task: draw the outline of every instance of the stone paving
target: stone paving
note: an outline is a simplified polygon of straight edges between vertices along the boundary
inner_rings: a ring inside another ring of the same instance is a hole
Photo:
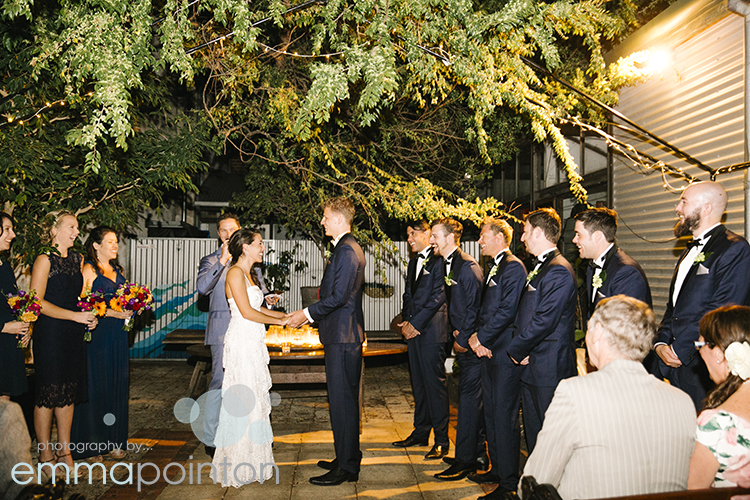
[[[192,369],[185,361],[131,361],[129,456],[118,466],[112,469],[117,462],[105,456],[103,464],[108,471],[115,471],[114,479],[121,482],[127,480],[126,464],[132,463],[135,478],[139,466],[144,467],[142,475],[149,484],[137,485],[116,485],[109,473],[105,484],[100,469],[95,469],[90,486],[87,480],[67,488],[66,497],[80,492],[90,499],[118,500],[155,499],[161,500],[248,499],[252,498],[293,500],[338,499],[473,499],[485,493],[482,487],[465,479],[453,482],[439,481],[432,476],[446,467],[443,462],[423,458],[429,447],[401,449],[390,446],[391,442],[407,437],[412,429],[413,401],[405,355],[388,361],[368,360],[365,371],[365,398],[361,447],[363,459],[359,482],[332,487],[321,487],[308,484],[309,477],[325,473],[315,465],[319,459],[333,459],[334,453],[325,386],[313,386],[306,389],[285,387],[278,391],[282,401],[271,410],[274,435],[274,457],[279,470],[278,476],[262,484],[254,483],[237,489],[211,484],[207,467],[199,474],[199,463],[211,463],[202,446],[187,424],[180,423],[173,414],[174,404],[185,395]],[[154,481],[154,470],[146,462],[155,464],[161,470],[169,463],[179,463],[189,474],[183,481],[177,465],[170,466],[168,477]],[[455,439],[455,413],[452,417],[451,439]]]

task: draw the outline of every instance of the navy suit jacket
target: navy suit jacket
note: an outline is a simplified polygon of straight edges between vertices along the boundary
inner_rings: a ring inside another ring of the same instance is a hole
[[[196,285],[197,290],[200,294],[209,296],[209,315],[206,326],[205,345],[223,345],[225,334],[231,318],[231,314],[225,291],[225,281],[229,263],[222,265],[220,261],[221,247],[215,252],[202,258],[200,262]]]
[[[506,348],[512,337],[513,327],[521,294],[524,288],[527,274],[523,263],[507,250],[494,275],[489,280],[485,277],[478,323],[477,338],[482,345],[490,349]],[[488,276],[494,266],[494,263],[488,270]]]
[[[453,331],[458,330],[459,334],[455,341],[461,346],[468,349],[468,340],[476,330],[479,311],[481,301],[482,281],[483,276],[480,267],[474,258],[459,248],[454,253],[451,268],[452,279],[450,289],[445,291],[449,298],[448,302],[449,320]]]
[[[523,367],[521,380],[528,384],[538,386],[556,386],[560,380],[575,375],[576,371],[575,356],[575,331],[574,326],[577,296],[574,272],[568,261],[555,249],[545,260],[538,273],[525,287],[519,304],[513,337],[507,350],[508,354],[518,362],[529,356],[529,364]]]
[[[586,276],[586,282],[588,301],[588,317],[590,317],[597,304],[604,298],[622,294],[645,302],[648,306],[652,308],[652,300],[650,288],[645,274],[640,265],[615,245],[606,254],[602,272],[605,276],[602,287],[598,289],[592,305],[592,280],[595,270],[589,266]]]
[[[444,288],[444,260],[430,251],[427,260],[422,269],[419,276],[415,276],[418,257],[411,258],[408,267],[405,291],[403,297],[402,321],[407,321],[416,329],[425,340],[438,343],[445,343],[448,339],[448,322],[446,298]]]
[[[656,343],[670,344],[683,365],[688,364],[698,354],[693,343],[699,336],[699,322],[704,314],[719,307],[730,304],[747,305],[748,291],[750,284],[750,246],[744,238],[728,230],[722,225],[712,230],[710,239],[705,245],[702,251],[706,258],[704,262],[693,263],[682,285],[676,304],[671,303],[679,264],[689,251],[685,248],[676,266],[670,286],[667,308],[657,331]]]
[[[360,343],[364,342],[364,317],[362,307],[362,294],[364,281],[365,259],[362,249],[352,234],[347,232],[339,241],[330,256],[330,263],[326,266],[320,287],[320,300],[308,307],[309,315],[319,324],[319,336],[322,344]]]

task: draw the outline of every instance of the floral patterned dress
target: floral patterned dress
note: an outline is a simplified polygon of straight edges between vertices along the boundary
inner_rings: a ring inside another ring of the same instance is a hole
[[[707,447],[714,455],[720,465],[715,477],[713,487],[735,487],[739,481],[745,482],[750,481],[750,423],[731,413],[717,409],[710,409],[702,412],[698,418],[697,441]]]

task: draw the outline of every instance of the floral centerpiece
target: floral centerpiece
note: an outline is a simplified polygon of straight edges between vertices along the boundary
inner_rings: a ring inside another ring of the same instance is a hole
[[[112,309],[119,312],[126,311],[131,311],[134,313],[139,313],[144,310],[150,310],[153,303],[153,295],[149,288],[135,283],[125,283],[116,292],[115,296],[110,300],[109,304]],[[129,332],[133,327],[132,316],[125,321],[124,330]]]
[[[41,303],[39,298],[33,289],[28,293],[22,290],[15,294],[7,294],[7,301],[9,306],[15,315],[17,320],[26,323],[32,323],[37,320],[41,312]],[[17,348],[24,348],[23,340],[18,338]]]

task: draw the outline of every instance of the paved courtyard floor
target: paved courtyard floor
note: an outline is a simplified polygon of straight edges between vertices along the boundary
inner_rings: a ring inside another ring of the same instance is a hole
[[[87,478],[80,484],[67,487],[66,496],[80,492],[90,499],[140,500],[145,499],[171,500],[238,499],[295,499],[306,500],[325,499],[474,499],[486,493],[483,488],[467,479],[451,482],[437,480],[432,475],[448,467],[441,461],[423,459],[429,447],[401,449],[391,446],[391,442],[406,438],[412,430],[413,403],[406,356],[395,356],[388,360],[367,360],[365,372],[364,410],[361,440],[363,459],[358,482],[331,487],[309,485],[308,478],[326,472],[316,466],[318,459],[333,459],[334,453],[325,386],[294,387],[284,386],[272,388],[280,397],[279,404],[273,408],[274,456],[279,471],[278,476],[262,484],[254,483],[238,488],[224,488],[208,479],[208,466],[199,474],[199,464],[211,462],[189,424],[179,422],[174,413],[175,403],[185,396],[193,367],[183,361],[132,361],[129,422],[129,451],[126,460],[117,462],[105,456],[103,464],[108,473],[105,483],[100,467],[95,469],[89,486]],[[132,464],[134,484],[117,485],[129,477],[128,464]],[[161,471],[171,462],[167,476],[155,477],[156,467]],[[455,408],[452,407],[451,439],[455,439]],[[137,475],[140,466],[143,482],[138,486]],[[180,465],[186,472],[183,480]]]

